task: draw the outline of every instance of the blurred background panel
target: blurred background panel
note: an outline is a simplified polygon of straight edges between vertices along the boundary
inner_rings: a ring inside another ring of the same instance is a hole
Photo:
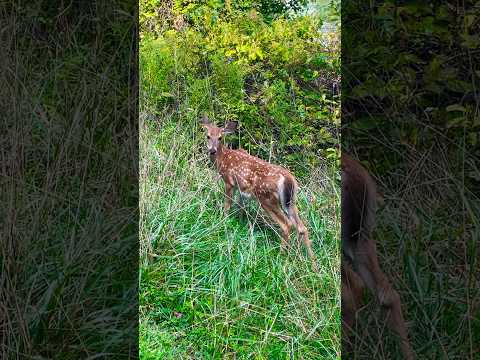
[[[479,307],[479,249],[478,245],[479,223],[479,107],[479,44],[480,16],[478,4],[472,1],[458,2],[451,1],[437,2],[389,1],[356,2],[342,2],[342,146],[373,175],[382,199],[377,210],[377,225],[373,235],[376,242],[380,265],[400,296],[412,346],[418,358],[478,358],[480,338]],[[401,358],[398,344],[385,327],[385,318],[373,296],[365,295],[366,305],[359,310],[354,336],[342,354],[351,358]]]
[[[132,1],[9,1],[0,3],[0,45],[2,53],[0,60],[0,197],[0,359],[87,359],[96,358],[131,359],[138,358],[138,190],[137,27],[137,3]]]

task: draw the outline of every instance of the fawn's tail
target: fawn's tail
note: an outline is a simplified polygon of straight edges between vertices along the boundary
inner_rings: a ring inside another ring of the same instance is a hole
[[[279,184],[279,195],[281,204],[283,209],[289,218],[293,219],[292,208],[293,203],[294,205],[294,200],[296,189],[296,185],[294,180],[288,177],[283,177],[281,182]]]

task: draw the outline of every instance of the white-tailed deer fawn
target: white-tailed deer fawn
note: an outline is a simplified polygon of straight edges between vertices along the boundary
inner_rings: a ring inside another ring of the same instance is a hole
[[[398,335],[403,356],[406,359],[413,359],[414,355],[409,343],[407,331],[402,313],[400,298],[398,294],[392,287],[387,278],[380,268],[378,261],[375,241],[371,238],[371,233],[375,224],[375,217],[377,192],[375,183],[365,168],[345,153],[342,153],[342,200],[341,204],[342,218],[341,224],[343,257],[342,262],[342,313],[343,329],[342,336],[345,337],[353,328],[356,313],[361,304],[361,298],[365,286],[371,290],[380,304],[387,312],[387,322],[390,328]]]
[[[218,127],[209,122],[205,115],[200,122],[207,129],[208,151],[217,169],[224,181],[225,187],[225,198],[224,209],[226,214],[230,209],[235,189],[238,188],[242,196],[249,197],[253,196],[258,200],[261,206],[280,227],[282,235],[281,251],[287,249],[291,227],[294,226],[301,237],[310,257],[314,259],[308,232],[299,216],[295,202],[298,185],[293,175],[285,168],[272,164],[250,155],[244,149],[232,150],[222,145],[222,135],[233,133],[237,126],[237,122],[230,121],[223,127]]]

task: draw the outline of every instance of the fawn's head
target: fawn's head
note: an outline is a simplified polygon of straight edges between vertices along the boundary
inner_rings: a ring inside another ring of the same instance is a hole
[[[207,142],[208,152],[212,157],[216,154],[220,146],[222,137],[225,134],[230,134],[235,132],[237,125],[237,121],[230,121],[225,124],[224,127],[218,127],[210,122],[207,116],[203,116],[200,122],[207,130]]]

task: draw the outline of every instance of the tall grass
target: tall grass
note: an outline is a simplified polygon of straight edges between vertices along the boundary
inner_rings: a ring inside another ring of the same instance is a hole
[[[326,168],[311,169],[309,178],[301,180],[302,189],[299,195],[299,210],[309,229],[319,267],[319,273],[313,271],[302,244],[292,232],[290,253],[281,256],[279,251],[280,239],[277,228],[265,217],[255,202],[248,202],[242,218],[240,206],[234,206],[228,217],[222,213],[223,187],[203,148],[203,132],[196,126],[183,124],[173,115],[156,116],[147,109],[142,109],[140,129],[140,246],[141,250],[140,281],[140,351],[142,359],[205,358],[288,358],[301,359],[340,358],[339,192],[336,169]]]

